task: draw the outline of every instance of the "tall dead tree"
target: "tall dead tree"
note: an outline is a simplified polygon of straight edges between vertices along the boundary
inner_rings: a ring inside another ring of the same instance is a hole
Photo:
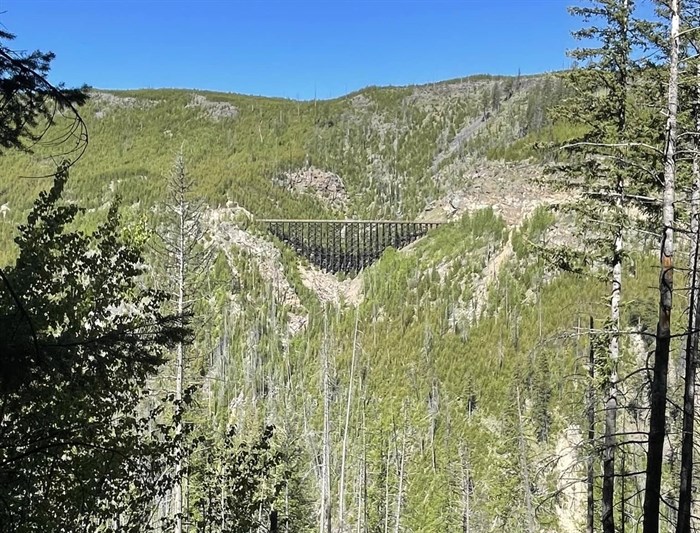
[[[595,453],[595,385],[594,381],[595,363],[595,350],[592,335],[594,324],[593,318],[591,315],[589,325],[589,349],[588,372],[589,373],[587,414],[588,424],[588,442],[589,450],[587,460],[587,525],[586,529],[587,533],[594,533],[595,500],[594,493],[594,483],[595,477],[594,473]]]
[[[471,468],[468,455],[464,445],[460,443],[459,452],[461,471],[461,482],[462,512],[462,533],[471,533],[471,497],[472,487]]]
[[[166,223],[161,231],[160,247],[165,259],[168,284],[176,299],[176,311],[182,323],[192,310],[193,296],[198,275],[209,262],[208,252],[202,246],[204,231],[201,221],[203,210],[200,204],[192,198],[194,180],[187,174],[183,154],[181,150],[176,156],[168,181],[168,200],[166,206]],[[176,454],[174,458],[173,515],[175,533],[182,533],[184,516],[183,503],[184,445],[183,424],[186,358],[186,343],[178,342],[176,349],[174,364],[175,368],[175,424]]]
[[[346,459],[349,430],[355,369],[358,347],[357,341],[359,321],[359,309],[356,308],[352,353],[350,376],[349,380],[346,404],[346,409],[342,445],[341,464],[339,488],[339,522],[341,531],[345,531],[345,518],[344,514],[345,508],[345,485]]]
[[[321,347],[321,375],[323,394],[323,417],[322,450],[323,455],[321,473],[321,512],[319,524],[319,529],[320,533],[331,533],[332,514],[330,489],[331,489],[330,475],[331,457],[330,416],[331,401],[330,394],[330,334],[328,328],[328,320],[327,309],[324,309],[324,335]]]
[[[565,189],[577,188],[582,194],[581,199],[570,206],[588,227],[593,222],[605,230],[582,236],[609,268],[607,280],[610,284],[609,302],[610,311],[607,329],[608,346],[605,376],[601,376],[605,389],[601,398],[604,403],[604,426],[602,456],[603,467],[601,505],[601,524],[604,533],[615,533],[615,457],[617,449],[617,424],[620,388],[619,380],[620,348],[620,312],[623,281],[624,233],[630,223],[628,208],[631,201],[628,190],[637,172],[630,149],[628,110],[631,73],[634,67],[632,49],[636,31],[632,15],[634,8],[634,0],[593,0],[590,6],[570,8],[571,13],[582,18],[588,25],[572,35],[588,44],[570,52],[570,56],[583,65],[567,73],[567,81],[574,90],[560,108],[561,117],[570,122],[584,126],[586,131],[563,145],[572,158],[560,166],[567,178],[559,184]]]
[[[670,12],[669,80],[668,89],[668,112],[666,130],[666,142],[664,152],[664,184],[662,210],[662,229],[660,250],[659,303],[659,318],[657,328],[653,375],[651,387],[649,438],[647,456],[644,506],[643,533],[658,533],[659,523],[664,440],[666,435],[666,410],[668,369],[671,335],[671,316],[673,289],[673,274],[676,159],[678,99],[678,66],[680,25],[679,8],[679,0],[670,0],[668,5]]]
[[[516,398],[518,422],[518,438],[520,462],[524,500],[527,517],[527,529],[528,533],[535,533],[536,529],[536,522],[531,490],[530,483],[529,464],[527,456],[527,445],[525,440],[524,425],[521,402],[518,388],[516,388]]]
[[[695,385],[698,351],[700,321],[697,316],[700,311],[700,280],[698,274],[698,255],[700,248],[700,63],[696,63],[695,68],[694,100],[692,112],[694,131],[692,138],[692,170],[690,232],[691,241],[689,267],[688,335],[686,340],[685,359],[685,377],[684,388],[682,442],[678,516],[675,533],[690,533],[691,518],[693,460],[695,401]],[[695,47],[697,52],[699,47]]]

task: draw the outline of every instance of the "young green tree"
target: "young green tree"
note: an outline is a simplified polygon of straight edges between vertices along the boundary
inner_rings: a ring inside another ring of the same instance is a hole
[[[0,425],[0,529],[4,531],[73,531],[90,529],[114,519],[124,523],[123,531],[149,530],[146,518],[153,500],[162,488],[160,468],[170,453],[168,441],[148,432],[148,418],[137,416],[146,379],[159,368],[170,345],[184,338],[182,324],[174,317],[163,314],[164,294],[142,287],[140,280],[144,267],[139,236],[128,236],[120,227],[117,204],[112,205],[104,223],[92,234],[71,229],[81,208],[60,201],[68,177],[67,164],[58,168],[52,188],[40,195],[16,239],[20,253],[14,265],[3,273],[0,295],[0,409],[3,413]]]
[[[196,533],[242,533],[261,530],[273,533],[281,531],[283,523],[287,531],[294,530],[299,524],[290,523],[290,517],[280,511],[278,501],[292,474],[286,466],[289,459],[283,451],[273,445],[273,426],[267,426],[260,435],[250,442],[236,443],[234,429],[229,428],[224,438],[218,442],[213,439],[205,439],[204,463],[198,468],[202,485],[200,493],[194,504],[199,516],[195,526]]]

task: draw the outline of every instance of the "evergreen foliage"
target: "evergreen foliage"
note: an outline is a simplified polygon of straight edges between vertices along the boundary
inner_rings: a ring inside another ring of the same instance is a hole
[[[569,72],[532,77],[477,76],[426,86],[368,88],[339,99],[307,102],[174,90],[94,92],[88,102],[80,92],[66,92],[66,104],[79,104],[90,132],[91,148],[73,169],[69,188],[64,164],[47,192],[38,180],[14,180],[19,175],[46,175],[50,148],[34,143],[45,125],[71,128],[69,118],[54,117],[46,107],[15,107],[6,148],[33,148],[33,153],[4,153],[3,200],[11,208],[0,228],[0,242],[15,236],[13,225],[29,212],[12,249],[3,249],[0,330],[0,523],[1,531],[169,531],[179,527],[204,533],[251,531],[546,531],[583,529],[585,478],[589,465],[602,471],[591,477],[589,530],[633,528],[641,515],[642,483],[640,476],[648,431],[649,386],[645,367],[656,321],[654,286],[658,270],[643,232],[658,231],[658,185],[665,128],[659,110],[666,70],[664,52],[637,60],[637,51],[659,43],[648,21],[636,20],[632,0],[601,0],[573,11],[591,24],[577,35],[595,43],[572,52],[580,64]],[[578,195],[561,210],[538,209],[510,226],[493,208],[472,210],[403,250],[391,250],[360,274],[363,295],[354,306],[308,287],[317,272],[255,223],[254,217],[411,217],[465,179],[465,169],[481,158],[546,160],[556,165],[555,186]],[[161,175],[177,148],[184,147],[193,181],[186,183],[229,233],[214,235],[214,217],[199,216],[186,250],[213,249],[215,257],[175,314],[164,292],[166,267],[144,252],[163,227],[168,182]],[[335,208],[313,195],[285,188],[282,173],[314,166],[343,178],[349,203]],[[177,394],[158,394],[172,388],[170,348],[185,341],[188,359],[180,358]],[[45,75],[52,55],[36,53],[22,59]],[[664,466],[662,487],[673,502],[676,466]],[[682,436],[672,415],[667,434],[672,457]],[[186,307],[200,318],[191,332],[182,327]],[[679,117],[683,128],[693,131],[693,114],[686,108]],[[252,219],[222,207],[236,203],[254,214]],[[181,490],[183,510],[173,512],[173,494]],[[675,520],[671,504],[660,511],[670,524]],[[674,403],[681,396],[676,382],[669,393]],[[674,316],[674,332],[687,320]],[[683,98],[694,94],[689,80]]]
[[[65,165],[58,170],[51,190],[41,194],[16,240],[20,252],[15,265],[4,272],[2,296],[2,377],[0,401],[3,417],[0,426],[1,501],[0,524],[3,531],[77,530],[108,526],[115,521],[123,523],[123,531],[140,531],[153,499],[164,489],[160,471],[169,452],[168,428],[151,428],[152,414],[139,410],[147,377],[155,372],[163,361],[166,348],[186,333],[174,318],[163,313],[164,294],[140,286],[139,278],[144,269],[140,245],[123,237],[116,204],[110,207],[105,221],[91,234],[69,229],[81,208],[60,201],[68,175]]]

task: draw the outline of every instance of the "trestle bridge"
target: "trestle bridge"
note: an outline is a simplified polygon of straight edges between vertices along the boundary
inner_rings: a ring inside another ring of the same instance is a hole
[[[356,273],[376,261],[388,247],[401,248],[423,236],[430,230],[439,226],[443,222],[429,222],[386,220],[314,220],[258,219],[271,233],[287,244],[300,255],[324,270],[332,272]]]

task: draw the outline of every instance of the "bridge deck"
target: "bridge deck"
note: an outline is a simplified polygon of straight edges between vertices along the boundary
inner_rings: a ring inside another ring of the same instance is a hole
[[[413,220],[409,221],[403,220],[359,219],[255,219],[259,222],[264,223],[286,223],[290,222],[326,224],[331,223],[352,223],[375,224],[429,224],[435,226],[446,224],[444,221],[421,221]]]

